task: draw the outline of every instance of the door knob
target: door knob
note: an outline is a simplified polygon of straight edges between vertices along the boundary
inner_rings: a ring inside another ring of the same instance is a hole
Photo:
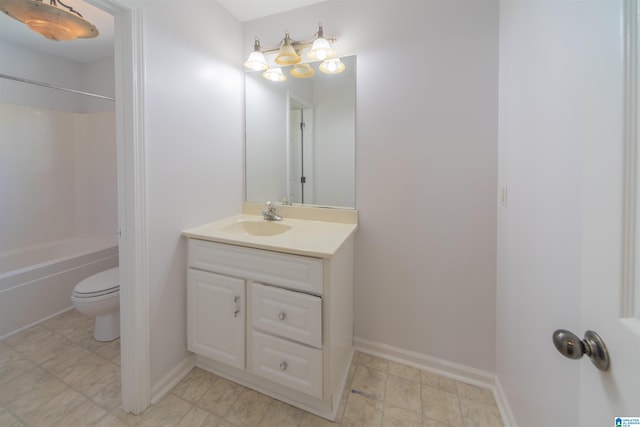
[[[609,369],[610,363],[610,359],[607,347],[602,339],[596,332],[589,330],[585,332],[584,340],[580,340],[576,335],[566,330],[560,329],[553,332],[553,342],[557,350],[566,357],[572,359],[577,359],[581,358],[583,354],[587,354],[590,358],[593,364],[599,369],[605,371]]]

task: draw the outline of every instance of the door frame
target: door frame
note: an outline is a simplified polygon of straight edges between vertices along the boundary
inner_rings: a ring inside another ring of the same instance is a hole
[[[146,183],[146,144],[144,128],[144,66],[143,43],[143,3],[138,0],[85,0],[89,3],[113,15],[115,19],[114,45],[116,99],[116,124],[118,203],[119,266],[121,339],[121,397],[123,410],[138,414],[149,406],[151,399],[150,368],[150,327],[147,208]]]
[[[314,106],[307,101],[288,90],[287,92],[286,111],[286,126],[287,136],[286,159],[287,157],[286,168],[287,171],[286,175],[287,183],[286,188],[287,192],[286,197],[289,198],[293,195],[292,184],[292,180],[296,185],[300,185],[300,176],[291,176],[297,174],[292,174],[291,133],[291,113],[293,101],[301,106],[302,114],[309,112],[313,112]],[[307,160],[305,163],[304,155],[300,161],[301,168],[306,170],[305,176],[311,179],[310,184],[306,189],[311,195],[311,199],[315,200],[315,192],[312,190],[315,185],[313,164],[314,148],[313,129],[314,127],[313,116],[305,122],[310,123],[309,130],[311,136],[307,135],[306,146],[312,151],[307,153]],[[304,202],[300,199],[295,202],[302,204],[313,205],[313,202]],[[303,149],[301,140],[301,150]],[[288,203],[292,203],[291,198]]]
[[[640,212],[638,205],[639,200],[638,193],[638,148],[640,144],[638,140],[638,94],[639,76],[638,59],[639,53],[638,32],[639,22],[638,0],[625,0],[623,12],[624,38],[624,163],[623,190],[623,255],[621,301],[621,320],[640,336],[640,291],[636,283],[636,258],[640,240],[637,216]]]

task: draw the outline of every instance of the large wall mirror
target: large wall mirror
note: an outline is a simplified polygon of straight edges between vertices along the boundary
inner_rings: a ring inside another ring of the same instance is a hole
[[[326,74],[318,71],[317,64],[312,64],[316,71],[312,77],[301,79],[290,76],[287,69],[282,69],[287,79],[281,82],[273,82],[265,79],[260,72],[247,72],[245,79],[246,136],[245,163],[245,201],[262,203],[268,201],[315,206],[355,208],[355,113],[356,91],[356,56],[340,58],[347,68],[340,74]]]

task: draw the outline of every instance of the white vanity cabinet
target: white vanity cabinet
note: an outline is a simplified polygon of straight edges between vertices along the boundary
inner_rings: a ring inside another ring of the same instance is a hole
[[[352,357],[352,322],[353,237],[349,236],[332,256],[323,258],[297,255],[190,238],[188,261],[188,349],[196,354],[196,365],[231,380],[328,419],[335,419]]]

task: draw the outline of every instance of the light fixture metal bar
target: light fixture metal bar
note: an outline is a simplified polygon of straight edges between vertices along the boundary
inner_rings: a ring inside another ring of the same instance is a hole
[[[115,98],[97,94],[67,88],[51,84],[17,77],[5,74],[0,73],[0,78],[2,78],[16,81],[40,86],[63,91],[69,92],[77,94],[85,95],[97,98],[115,101]]]
[[[311,39],[311,40],[303,42],[299,42],[291,39],[291,45],[296,51],[301,49],[305,49],[312,46],[315,39]],[[279,52],[282,46],[282,43],[276,47],[268,49],[259,49],[264,54],[269,54]],[[333,44],[337,42],[337,38],[329,37],[325,38],[329,43]]]

